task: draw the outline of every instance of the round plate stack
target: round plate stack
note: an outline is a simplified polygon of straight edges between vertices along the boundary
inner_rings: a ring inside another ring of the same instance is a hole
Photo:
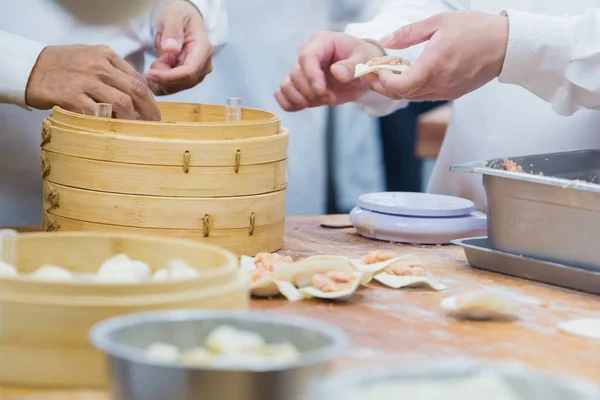
[[[44,181],[44,230],[118,232],[171,236],[200,240],[224,247],[238,254],[254,255],[260,252],[274,252],[283,246],[285,211],[285,191],[287,184],[287,154],[288,132],[280,127],[280,118],[266,111],[243,108],[240,122],[226,122],[227,107],[223,106],[182,103],[158,103],[162,113],[162,122],[134,121],[87,116],[55,108],[42,126],[42,174]]]
[[[249,305],[249,291],[246,279],[240,275],[235,255],[218,247],[181,239],[170,239],[139,235],[125,235],[84,232],[67,232],[63,233],[34,233],[2,238],[0,255],[11,254],[10,262],[16,266],[21,276],[0,278],[0,374],[0,384],[22,386],[81,387],[102,386],[107,383],[107,370],[103,355],[90,344],[88,337],[90,328],[98,322],[114,316],[154,310],[179,309],[247,309]],[[74,273],[94,274],[105,260],[121,252],[136,260],[144,261],[155,271],[166,266],[169,259],[176,258],[183,259],[200,272],[195,278],[157,282],[152,281],[134,284],[105,284],[83,279],[65,282],[32,280],[25,276],[44,264],[60,266]]]

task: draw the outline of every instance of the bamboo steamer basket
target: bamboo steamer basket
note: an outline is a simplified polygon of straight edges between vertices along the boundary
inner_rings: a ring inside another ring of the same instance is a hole
[[[11,278],[0,278],[0,325],[0,383],[8,385],[64,387],[103,387],[107,382],[105,360],[101,353],[92,347],[88,340],[89,329],[97,322],[114,316],[152,310],[190,308],[233,309],[247,309],[249,305],[249,293],[247,281],[241,277],[235,255],[218,247],[181,239],[170,239],[140,235],[69,232],[56,233],[30,233],[4,238],[5,249],[10,240],[14,240],[14,263],[22,274],[30,273],[43,264],[59,265],[74,272],[94,273],[104,260],[118,253],[123,253],[146,262],[155,270],[164,266],[168,259],[177,257],[186,260],[200,272],[198,278],[167,282],[151,282],[139,284],[100,284],[82,281],[68,282],[45,282],[29,280],[25,277]]]
[[[56,107],[42,125],[42,175],[44,179],[44,229],[114,232],[125,232],[185,238],[204,241],[222,246],[238,254],[254,255],[263,251],[274,252],[282,247],[285,216],[285,196],[287,184],[287,149],[289,136],[276,115],[260,110],[242,109],[242,121],[233,123],[225,122],[226,106],[179,103],[159,103],[163,118],[161,122],[130,121],[92,117],[69,112]]]

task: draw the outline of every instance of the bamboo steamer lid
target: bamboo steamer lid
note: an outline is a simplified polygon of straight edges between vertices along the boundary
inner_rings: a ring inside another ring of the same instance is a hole
[[[200,104],[160,102],[158,103],[162,116],[162,121],[158,122],[138,121],[104,118],[84,115],[67,111],[57,106],[53,110],[51,121],[74,126],[83,131],[102,133],[117,133],[123,135],[150,137],[168,139],[217,140],[227,140],[276,135],[280,132],[280,118],[270,112],[248,108],[242,108],[241,121],[233,123],[226,121],[227,106]]]
[[[69,233],[37,233],[17,235],[14,244],[15,264],[21,273],[26,274],[43,264],[59,265],[74,272],[94,272],[105,259],[122,251],[135,259],[140,259],[150,264],[153,269],[158,269],[170,258],[183,258],[200,271],[198,278],[164,283],[153,282],[138,284],[114,285],[85,282],[47,282],[31,281],[24,278],[0,278],[0,322],[3,328],[0,333],[0,383],[10,385],[79,387],[100,386],[106,385],[105,358],[87,342],[90,327],[100,321],[113,316],[151,310],[178,308],[227,308],[246,309],[249,303],[248,283],[240,274],[235,256],[218,247],[186,240],[122,234],[73,232]],[[4,238],[6,245],[11,238]]]

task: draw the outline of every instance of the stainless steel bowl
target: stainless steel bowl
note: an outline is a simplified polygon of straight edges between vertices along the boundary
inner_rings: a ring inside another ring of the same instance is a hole
[[[348,342],[346,335],[339,329],[310,319],[256,312],[190,310],[175,310],[134,314],[113,318],[102,322],[93,327],[90,335],[92,343],[99,349],[107,354],[114,400],[221,400],[289,400],[304,399],[306,394],[328,374],[332,361],[346,349]],[[261,366],[241,369],[219,368],[192,368],[149,361],[145,355],[145,349],[154,342],[170,343],[182,349],[202,345],[205,338],[212,330],[223,324],[261,334],[267,342],[291,342],[301,354],[299,361],[286,365],[279,365],[275,367]]]
[[[309,395],[311,400],[352,400],[395,399],[404,398],[416,400],[458,399],[463,400],[479,399],[494,400],[591,400],[600,399],[600,388],[591,382],[577,378],[544,373],[519,363],[511,362],[488,362],[462,358],[423,363],[418,363],[365,370],[356,370],[336,376],[312,388],[313,392]]]

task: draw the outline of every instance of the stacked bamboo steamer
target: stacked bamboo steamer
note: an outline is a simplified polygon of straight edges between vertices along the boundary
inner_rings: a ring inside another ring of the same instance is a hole
[[[57,107],[42,125],[42,174],[44,182],[44,230],[117,232],[177,237],[203,241],[224,247],[237,254],[254,255],[260,252],[274,252],[283,246],[287,176],[287,156],[288,132],[280,126],[280,117],[265,111],[243,108],[240,122],[226,122],[227,106],[185,103],[159,103],[162,115],[162,122],[133,121],[95,117],[69,112]]]
[[[103,387],[108,381],[105,357],[88,342],[89,329],[96,323],[114,316],[154,310],[197,308],[224,309],[247,309],[249,305],[249,291],[247,279],[242,277],[234,254],[218,247],[187,240],[137,235],[85,232],[63,232],[59,233],[31,233],[8,237],[0,236],[0,258],[16,266],[21,276],[0,278],[0,384],[24,386],[71,387]],[[104,260],[123,252],[133,259],[144,261],[154,270],[164,268],[169,259],[178,258],[186,261],[200,273],[195,278],[161,282],[149,282],[133,284],[105,284],[79,280],[68,282],[31,280],[25,276],[45,264],[56,265],[77,273],[95,273]]]

